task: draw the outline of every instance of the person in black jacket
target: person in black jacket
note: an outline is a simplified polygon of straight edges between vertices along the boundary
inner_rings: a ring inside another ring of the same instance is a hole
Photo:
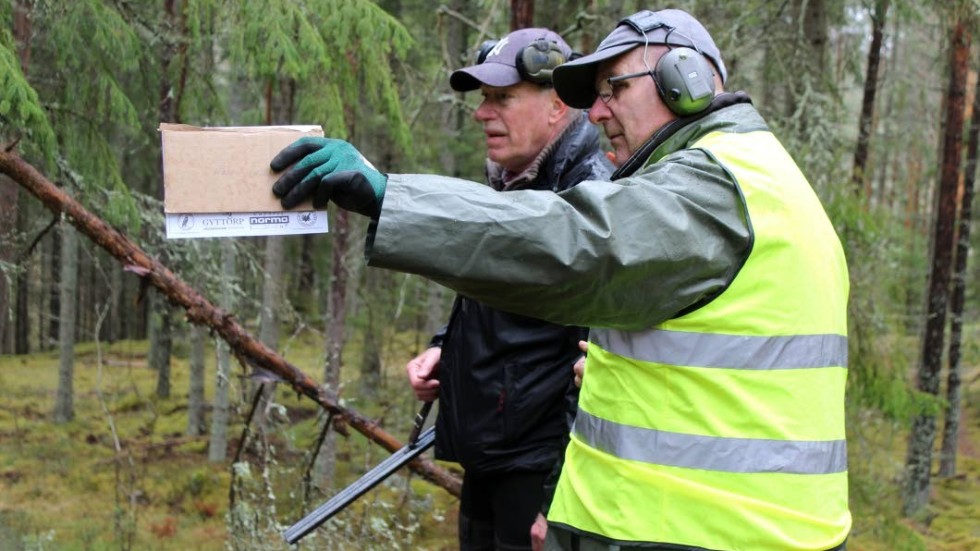
[[[458,294],[447,325],[432,338],[429,348],[406,365],[409,381],[420,401],[440,400],[436,428],[436,458],[457,462],[465,469],[459,513],[459,544],[461,550],[531,550],[531,530],[541,511],[547,511],[556,478],[551,475],[561,461],[578,395],[571,367],[580,356],[579,341],[587,339],[587,330],[580,327],[562,326],[492,308]],[[559,192],[585,180],[607,179],[613,167],[600,150],[598,131],[580,110],[570,108],[557,97],[551,82],[551,70],[574,55],[562,37],[549,30],[539,28],[514,31],[498,41],[484,44],[476,64],[453,72],[449,81],[455,91],[481,90],[484,99],[473,116],[484,128],[488,156],[486,172],[488,184],[498,190],[533,189],[546,193]]]

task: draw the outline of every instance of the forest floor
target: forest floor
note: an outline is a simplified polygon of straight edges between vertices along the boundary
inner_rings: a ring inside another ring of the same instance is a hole
[[[0,357],[0,550],[157,550],[290,549],[274,535],[324,499],[314,497],[302,508],[302,480],[316,434],[317,410],[312,402],[282,388],[277,394],[283,430],[273,431],[264,459],[270,471],[253,470],[250,484],[236,485],[237,515],[230,514],[231,462],[238,448],[247,407],[241,407],[229,432],[228,458],[225,462],[208,463],[208,436],[186,436],[187,365],[179,350],[173,363],[171,398],[155,397],[157,374],[146,366],[144,342],[121,342],[95,349],[92,344],[78,347],[75,371],[75,420],[58,426],[51,421],[58,379],[58,353]],[[849,412],[851,496],[854,527],[848,547],[851,551],[906,550],[974,551],[980,546],[980,367],[974,362],[964,376],[964,411],[959,442],[958,475],[933,481],[930,505],[913,520],[900,517],[900,479],[905,456],[906,429],[871,412]],[[293,549],[393,549],[441,551],[455,549],[456,499],[415,476],[395,475]],[[377,420],[392,434],[405,435],[417,404],[405,388],[402,366],[410,356],[410,342],[386,347],[399,352],[384,362],[390,366],[372,400],[358,397],[355,376],[346,382],[347,406]],[[387,455],[357,433],[338,440],[337,484],[346,485]],[[296,365],[316,365],[320,348],[317,337],[293,343],[289,358]],[[252,525],[242,523],[242,511],[250,511]],[[213,395],[213,380],[205,389],[209,401]],[[213,353],[207,371],[213,373]]]

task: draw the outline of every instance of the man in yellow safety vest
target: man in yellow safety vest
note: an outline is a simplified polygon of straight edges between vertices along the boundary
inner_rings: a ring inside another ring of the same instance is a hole
[[[273,188],[286,203],[311,195],[372,218],[365,252],[371,266],[420,274],[492,307],[557,323],[590,327],[588,351],[578,410],[543,539],[543,522],[531,530],[535,542],[549,549],[842,550],[852,522],[848,508],[844,400],[847,358],[847,268],[840,241],[809,183],[744,93],[724,92],[727,71],[718,48],[703,25],[683,10],[642,11],[622,20],[592,54],[558,66],[553,75],[556,92],[570,106],[589,110],[591,121],[602,126],[612,146],[617,171],[607,180],[589,180],[563,191],[523,190],[500,193],[475,183],[433,175],[381,174],[348,143],[333,139],[316,151],[286,148],[271,164],[278,172],[297,162]]]

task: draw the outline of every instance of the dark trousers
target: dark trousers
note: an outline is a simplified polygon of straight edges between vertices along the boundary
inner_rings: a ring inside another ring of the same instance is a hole
[[[541,509],[543,498],[543,486],[548,472],[509,472],[487,474],[465,473],[462,485],[458,526],[460,551],[506,551],[531,550],[530,528]]]

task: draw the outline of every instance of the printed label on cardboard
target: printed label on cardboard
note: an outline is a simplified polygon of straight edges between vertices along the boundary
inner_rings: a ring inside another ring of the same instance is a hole
[[[278,211],[259,213],[187,213],[166,215],[166,235],[167,239],[249,236],[289,235],[316,233],[324,233],[328,232],[327,215],[326,211]]]

